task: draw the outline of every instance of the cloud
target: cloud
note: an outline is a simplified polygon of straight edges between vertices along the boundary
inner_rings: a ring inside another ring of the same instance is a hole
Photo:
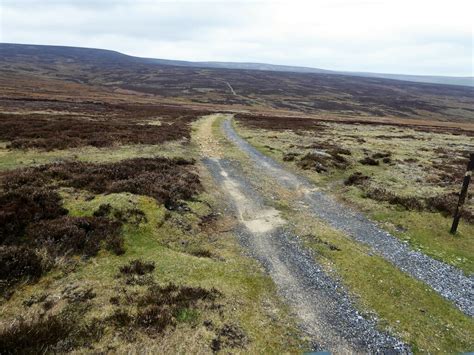
[[[200,1],[186,0],[164,1],[138,0],[104,1],[80,0],[74,1],[2,0],[0,10],[0,41],[5,42],[68,45],[113,49],[129,54],[148,57],[190,60],[246,61],[309,66],[341,70],[447,75],[473,75],[473,35],[470,15],[474,12],[474,7],[469,0],[436,1],[392,0],[342,1],[338,0],[248,1]]]

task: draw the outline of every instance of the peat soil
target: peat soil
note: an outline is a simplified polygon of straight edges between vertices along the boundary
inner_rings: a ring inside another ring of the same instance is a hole
[[[230,119],[225,119],[222,126],[225,134],[238,148],[246,153],[255,164],[255,168],[260,172],[270,176],[277,182],[289,190],[295,192],[300,199],[303,208],[307,208],[316,216],[327,222],[333,227],[344,232],[355,240],[369,246],[374,252],[387,260],[397,267],[411,276],[427,284],[443,297],[452,302],[463,312],[470,316],[474,316],[474,276],[467,276],[461,270],[434,259],[418,251],[412,250],[410,246],[383,230],[374,222],[369,220],[362,214],[337,201],[323,192],[317,190],[313,184],[305,178],[291,173],[275,161],[257,150],[237,134],[233,128]]]
[[[244,177],[236,163],[225,159],[211,158],[204,158],[203,162],[219,185],[229,196],[229,209],[239,218],[240,226],[236,232],[241,244],[250,255],[259,261],[274,281],[280,293],[300,320],[302,329],[311,340],[311,345],[315,351],[326,350],[339,353],[412,353],[409,347],[391,335],[378,330],[375,318],[360,314],[356,309],[347,291],[339,281],[329,276],[315,260],[315,255],[303,247],[297,237],[291,234],[283,227],[286,222],[279,215],[278,211],[264,204],[263,199]]]

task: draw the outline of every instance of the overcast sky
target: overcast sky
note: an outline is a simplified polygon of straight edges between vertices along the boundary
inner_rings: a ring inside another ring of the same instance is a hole
[[[473,47],[474,0],[468,0],[353,0],[231,1],[202,1],[180,0],[171,1],[131,0],[0,0],[0,42],[66,45],[112,49],[128,54],[147,57],[203,61],[263,62],[268,63],[306,66],[338,70],[415,74],[472,76],[474,68]]]

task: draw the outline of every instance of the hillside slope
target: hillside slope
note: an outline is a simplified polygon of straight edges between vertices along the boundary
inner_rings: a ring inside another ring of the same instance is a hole
[[[232,110],[276,110],[308,114],[323,114],[352,117],[390,117],[465,122],[474,122],[474,88],[463,86],[428,84],[385,79],[321,73],[303,73],[259,70],[187,67],[186,62],[162,61],[132,57],[114,51],[67,47],[0,44],[0,73],[8,84],[10,75],[34,76],[34,78],[58,79],[116,91],[146,95],[157,98],[206,105],[217,105]]]

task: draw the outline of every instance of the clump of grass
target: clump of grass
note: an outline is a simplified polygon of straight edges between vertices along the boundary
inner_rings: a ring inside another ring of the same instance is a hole
[[[336,245],[320,238],[320,237],[310,234],[306,235],[303,237],[310,240],[313,242],[320,244],[324,246],[331,251],[341,251],[341,249]]]
[[[70,285],[63,289],[62,294],[64,298],[73,303],[79,303],[88,301],[95,298],[96,297],[96,293],[94,292],[92,287],[81,287],[77,285]]]
[[[391,204],[401,206],[408,210],[414,210],[421,211],[424,209],[424,205],[423,200],[417,197],[411,196],[402,196],[383,188],[368,188],[365,192],[366,196],[374,200],[381,201],[385,201]]]
[[[359,163],[361,163],[363,165],[377,166],[379,165],[379,161],[367,156],[360,160],[359,159]]]
[[[198,318],[200,310],[208,310],[221,308],[216,302],[222,294],[215,289],[208,290],[200,287],[178,285],[171,283],[165,286],[158,285],[150,274],[155,268],[155,263],[136,259],[119,268],[119,275],[127,277],[126,284],[133,284],[146,285],[145,289],[141,288],[139,292],[128,293],[127,288],[123,288],[124,297],[120,295],[110,297],[110,302],[117,307],[112,315],[107,318],[115,327],[131,330],[140,330],[153,337],[169,328],[174,328],[180,322],[189,322],[194,321]],[[131,278],[138,281],[134,283],[127,282]],[[141,283],[140,280],[147,280]]]
[[[356,172],[352,174],[349,177],[343,181],[346,186],[350,186],[354,185],[359,186],[365,183],[370,180],[370,177],[365,175],[360,172]]]
[[[141,309],[136,318],[136,324],[141,327],[158,332],[162,331],[168,327],[175,327],[179,317],[183,310],[194,309],[200,306],[206,308],[216,308],[215,302],[221,294],[215,289],[207,290],[199,287],[179,286],[171,283],[166,286],[153,285],[149,287],[145,294],[138,299],[138,305]]]
[[[138,225],[142,223],[147,223],[147,218],[145,214],[142,210],[135,208],[131,208],[124,211],[119,209],[113,209],[111,205],[107,203],[108,204],[101,204],[97,210],[93,214],[94,217],[112,217],[122,223],[128,223],[134,225]]]
[[[208,258],[213,258],[214,256],[209,250],[203,249],[196,249],[198,250],[194,250],[190,251],[190,254],[197,257]]]
[[[391,153],[389,152],[384,153],[378,152],[376,154],[375,152],[372,156],[373,159],[378,159],[387,158],[391,156]]]
[[[147,262],[136,259],[134,260],[130,261],[129,264],[120,267],[120,273],[126,275],[145,275],[145,274],[153,272],[155,268],[155,263],[153,262]]]
[[[166,329],[175,327],[177,323],[197,318],[199,309],[217,309],[220,307],[216,303],[217,298],[221,296],[221,293],[215,289],[207,290],[199,287],[181,286],[171,283],[166,286],[161,286],[153,282],[151,282],[143,294],[128,295],[127,303],[135,307],[137,311],[131,312],[125,309],[116,309],[110,318],[113,324],[118,327],[136,327],[145,331],[148,335],[153,336],[162,332]],[[112,303],[119,305],[120,299],[117,297]]]
[[[282,160],[285,161],[294,161],[296,157],[300,155],[299,153],[289,152],[291,153],[284,153],[283,156]]]
[[[150,335],[154,335],[162,332],[168,327],[176,327],[176,320],[170,310],[166,308],[161,307],[157,305],[150,305],[140,310],[135,319],[135,324],[140,327],[144,329]]]
[[[445,216],[451,216],[453,215],[459,200],[459,195],[456,193],[446,193],[442,194],[425,198],[426,209],[429,210],[439,212]],[[461,216],[466,222],[470,223],[474,223],[474,214],[471,210],[465,209],[461,209]],[[468,196],[468,198],[472,198],[472,196]]]
[[[300,159],[296,164],[301,168],[307,170],[314,170],[319,173],[327,172],[329,168],[334,168],[343,169],[347,168],[350,164],[348,160],[340,154],[318,153],[308,153]]]
[[[212,229],[215,225],[216,221],[218,220],[219,214],[214,212],[211,212],[207,214],[201,217],[200,216],[200,221],[198,223],[199,227],[204,230],[208,229]]]
[[[223,347],[230,348],[244,348],[248,341],[248,337],[241,328],[234,324],[224,324],[217,334],[216,338],[213,339],[211,343],[211,349],[215,352],[219,352]]]
[[[112,315],[108,317],[108,319],[111,323],[117,327],[125,327],[132,323],[133,323],[134,319],[135,318],[126,311],[127,310],[121,309],[115,309]]]

